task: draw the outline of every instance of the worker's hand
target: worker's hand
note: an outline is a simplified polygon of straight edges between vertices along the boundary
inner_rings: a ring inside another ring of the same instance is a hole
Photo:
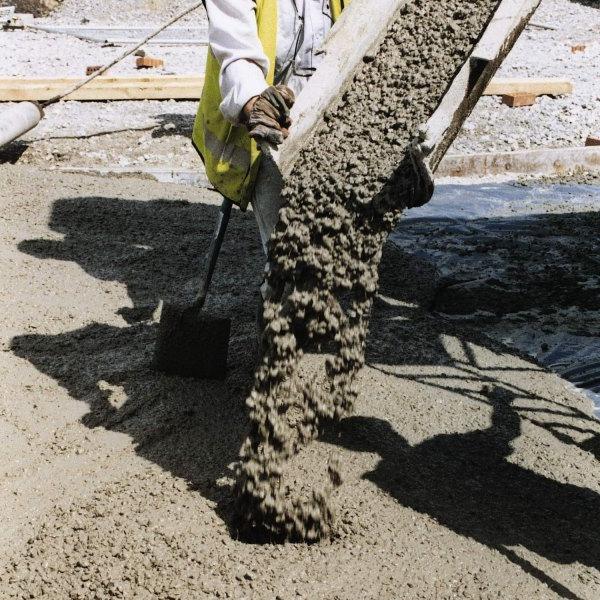
[[[430,132],[426,124],[421,124],[417,130],[417,135],[413,140],[411,144],[411,151],[413,158],[424,160],[432,153],[435,148],[435,145],[431,137]]]
[[[251,138],[265,141],[274,146],[280,145],[288,136],[291,123],[289,114],[295,100],[294,92],[286,86],[282,85],[268,87],[261,95],[250,100],[244,108],[245,123]]]

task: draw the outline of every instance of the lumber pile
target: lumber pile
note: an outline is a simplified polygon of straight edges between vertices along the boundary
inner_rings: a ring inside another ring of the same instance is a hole
[[[484,93],[486,95],[497,95],[502,96],[502,103],[510,107],[522,107],[534,105],[539,96],[545,95],[554,96],[559,96],[571,94],[573,90],[573,86],[571,82],[567,80],[557,79],[502,79],[498,78],[491,81]]]

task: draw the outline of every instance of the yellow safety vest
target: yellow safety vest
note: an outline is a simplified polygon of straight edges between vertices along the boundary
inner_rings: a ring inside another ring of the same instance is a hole
[[[222,100],[219,83],[220,66],[209,47],[203,90],[193,130],[192,142],[202,158],[209,181],[221,194],[245,210],[250,200],[259,164],[260,153],[256,143],[248,135],[246,128],[242,126],[235,126],[225,119],[220,110]],[[258,35],[270,65],[266,80],[269,85],[273,85],[276,54],[278,11],[278,0],[256,0],[256,15],[258,30]],[[338,18],[345,5],[349,4],[350,0],[331,0],[332,17],[334,21]]]

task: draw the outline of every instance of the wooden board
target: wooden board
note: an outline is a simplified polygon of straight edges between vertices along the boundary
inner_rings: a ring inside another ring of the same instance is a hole
[[[573,85],[570,81],[561,79],[526,79],[494,78],[484,91],[484,95],[507,95],[530,94],[535,96],[548,95],[565,95],[573,93]]]
[[[446,155],[441,162],[436,174],[439,177],[454,177],[495,176],[500,175],[507,176],[523,174],[542,175],[564,174],[579,169],[600,172],[600,147],[575,147],[573,148],[539,149],[500,153],[492,153],[457,155]]]
[[[68,98],[72,100],[132,100],[155,99],[183,99],[196,100],[200,98],[204,77],[188,75],[167,75],[163,76],[131,76],[123,77],[103,76],[89,84]],[[0,101],[44,101],[78,82],[77,78],[6,78],[0,78]],[[508,79],[494,78],[485,90],[484,95],[514,95],[522,93],[533,94],[537,96],[546,94],[559,95],[572,93],[572,83],[566,80],[554,79]]]
[[[163,99],[198,100],[201,94],[204,80],[202,76],[166,76],[100,77],[68,97],[69,100],[124,100]],[[44,101],[67,89],[76,83],[80,79],[74,78],[51,79],[41,78],[31,79],[14,77],[12,78],[0,78],[0,101]]]

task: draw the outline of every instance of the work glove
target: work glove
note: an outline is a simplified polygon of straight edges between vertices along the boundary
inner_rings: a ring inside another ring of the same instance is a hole
[[[433,152],[435,146],[429,136],[429,132],[426,125],[421,125],[418,130],[417,136],[411,143],[409,150],[409,154],[414,174],[413,184],[410,198],[408,201],[408,207],[411,208],[421,206],[426,203],[431,199],[434,189],[434,182],[433,175],[425,159]]]
[[[291,124],[290,115],[290,110],[295,100],[294,92],[288,87],[284,85],[278,85],[267,88],[261,95],[257,97],[249,113],[246,124],[250,137],[258,141],[264,141],[273,146],[278,146],[288,137]]]

